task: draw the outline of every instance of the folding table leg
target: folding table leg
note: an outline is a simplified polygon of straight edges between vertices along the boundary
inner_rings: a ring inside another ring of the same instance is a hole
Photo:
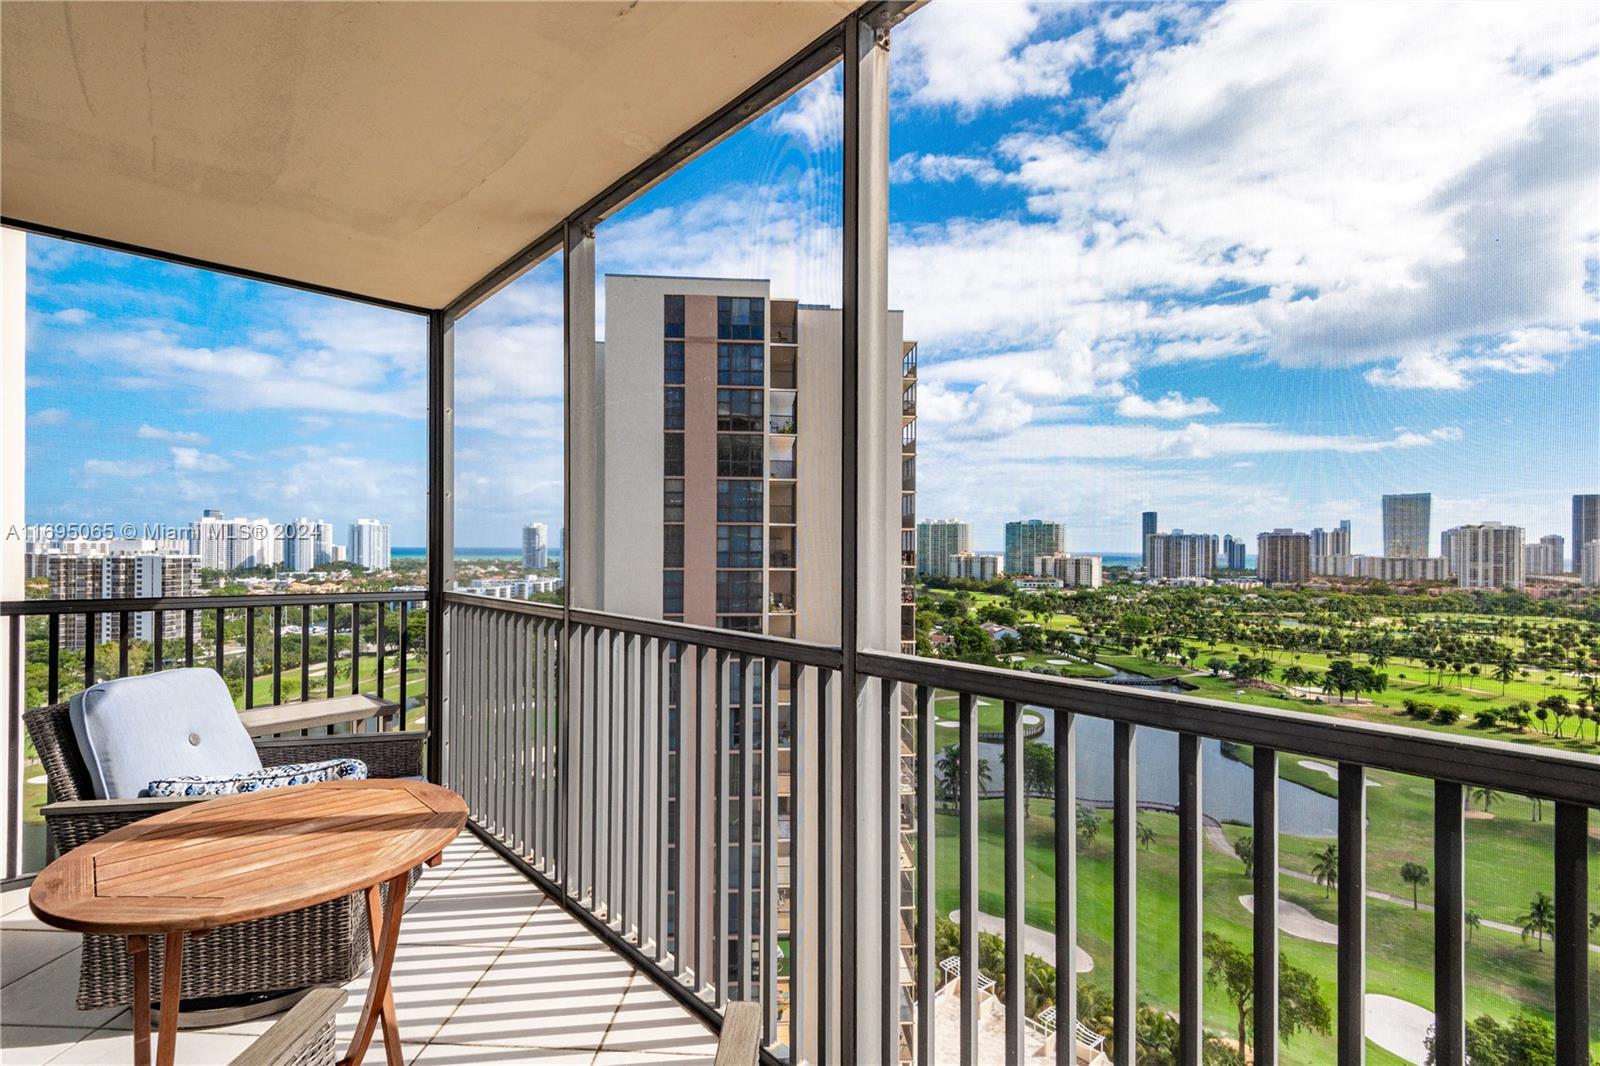
[[[374,938],[372,975],[365,1003],[348,1051],[337,1066],[361,1066],[380,1016],[384,1020],[386,1053],[391,1066],[400,1064],[399,1038],[390,978],[404,907],[404,900],[408,885],[408,872],[389,881],[388,906],[384,908],[376,885],[368,889],[369,933]],[[381,935],[374,935],[379,929],[381,920]]]
[[[132,1008],[133,1022],[134,1066],[151,1066],[151,1026],[150,963],[147,937],[140,935],[129,935],[126,939],[132,963],[134,984]]]

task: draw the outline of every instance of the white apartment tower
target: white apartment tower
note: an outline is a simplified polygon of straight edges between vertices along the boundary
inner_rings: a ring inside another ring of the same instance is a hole
[[[289,572],[300,573],[310,572],[315,566],[332,562],[333,525],[325,520],[301,517],[284,529],[282,541],[284,566]]]
[[[548,531],[545,524],[535,522],[524,527],[522,533],[522,561],[525,568],[531,570],[543,570],[548,564]]]
[[[384,570],[390,566],[390,526],[375,519],[362,518],[350,524],[348,539],[348,559],[354,565],[363,567],[369,570]]]
[[[1176,531],[1168,533],[1155,533],[1145,538],[1144,553],[1148,577],[1167,580],[1207,578],[1211,576],[1217,555],[1219,540],[1215,534],[1186,534]]]
[[[1443,534],[1445,552],[1458,585],[1464,588],[1521,588],[1524,584],[1524,532],[1522,528],[1495,522],[1483,522],[1454,527]]]
[[[1566,572],[1565,561],[1565,539],[1561,535],[1551,534],[1540,538],[1538,543],[1524,545],[1524,570],[1527,577],[1560,575]]]

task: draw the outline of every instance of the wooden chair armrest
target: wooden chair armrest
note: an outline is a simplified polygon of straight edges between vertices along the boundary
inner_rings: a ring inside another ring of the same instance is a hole
[[[371,719],[394,720],[403,710],[400,703],[363,694],[358,694],[289,704],[280,704],[240,711],[238,716],[252,738],[260,738],[310,729],[364,721]]]
[[[212,797],[190,796],[125,799],[105,799],[58,801],[45,804],[40,809],[40,814],[46,819],[90,816],[125,815],[148,816],[202,801]]]
[[[761,1009],[758,1004],[751,1002],[731,1002],[725,1010],[714,1066],[756,1066],[759,1060],[762,1022]]]
[[[334,1017],[347,1000],[347,995],[341,987],[319,986],[311,990],[252,1044],[230,1062],[230,1066],[276,1066],[299,1061],[302,1051]]]

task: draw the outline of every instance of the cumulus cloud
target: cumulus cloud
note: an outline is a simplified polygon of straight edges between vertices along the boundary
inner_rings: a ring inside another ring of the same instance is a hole
[[[157,427],[142,423],[136,432],[136,436],[141,439],[175,442],[187,444],[199,444],[207,442],[207,438],[204,434],[197,432],[175,430]]]
[[[910,68],[907,81],[910,98],[916,103],[934,106],[952,106],[966,115],[985,107],[1032,97],[1066,97],[1071,91],[1071,75],[1094,58],[1093,33],[1084,30],[1066,37],[1031,40],[1050,15],[1051,5],[1014,2],[989,2],[977,7],[959,4],[933,4],[919,11],[917,33],[905,35],[897,47]]]
[[[230,464],[222,457],[202,452],[198,448],[173,446],[170,450],[174,469],[183,472],[219,472],[230,468]]]
[[[1201,397],[1187,399],[1179,392],[1173,391],[1153,400],[1133,394],[1124,397],[1118,404],[1116,410],[1119,415],[1130,418],[1184,419],[1218,412],[1219,408],[1209,398]]]
[[[814,80],[799,90],[789,102],[773,118],[773,129],[797,138],[813,151],[838,144],[842,137],[843,98],[838,76],[830,72]]]

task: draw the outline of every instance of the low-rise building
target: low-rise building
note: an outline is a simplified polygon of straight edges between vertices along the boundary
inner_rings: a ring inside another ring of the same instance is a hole
[[[1064,587],[1100,588],[1102,584],[1102,559],[1098,556],[1076,556],[1064,553],[1038,556],[1034,562],[1034,574],[1040,576],[1054,578]]]
[[[994,581],[1004,573],[1002,556],[994,554],[979,554],[967,551],[947,555],[945,561],[944,576],[953,579],[961,578],[982,581]],[[918,560],[923,558],[919,551]]]

